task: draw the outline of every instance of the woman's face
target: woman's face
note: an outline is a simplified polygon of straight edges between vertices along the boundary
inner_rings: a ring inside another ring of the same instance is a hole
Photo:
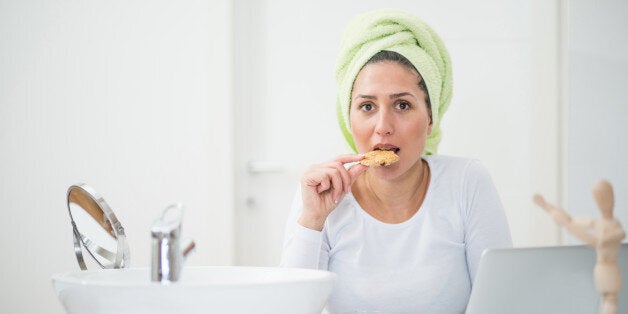
[[[400,158],[398,162],[388,167],[374,167],[368,171],[381,178],[390,179],[397,178],[406,172],[419,161],[425,146],[427,137],[431,133],[432,125],[425,99],[425,94],[419,87],[419,78],[418,73],[395,62],[388,61],[369,64],[362,69],[355,80],[351,97],[350,118],[351,127],[358,152],[363,153],[377,149],[394,150]]]

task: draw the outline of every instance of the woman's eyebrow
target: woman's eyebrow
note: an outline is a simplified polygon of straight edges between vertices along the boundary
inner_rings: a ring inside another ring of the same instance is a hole
[[[399,98],[405,96],[411,96],[415,98],[416,98],[413,94],[406,92],[401,92],[403,93],[398,93],[389,95],[389,98],[392,99]]]
[[[416,98],[417,97],[408,92],[404,92],[400,93],[390,94],[389,97],[390,99],[394,99],[399,98],[405,96],[410,96],[414,98]],[[353,99],[355,100],[359,98],[363,98],[368,99],[375,100],[378,98],[375,96],[369,95],[365,95],[359,94]]]
[[[354,99],[354,100],[359,98],[363,98],[375,100],[378,98],[376,96],[366,95],[362,95],[361,94],[357,95]]]

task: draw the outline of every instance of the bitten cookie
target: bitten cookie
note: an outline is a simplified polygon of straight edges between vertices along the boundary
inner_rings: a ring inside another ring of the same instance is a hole
[[[374,150],[366,153],[364,158],[359,162],[363,165],[368,166],[388,166],[398,161],[400,157],[392,151],[382,150]]]

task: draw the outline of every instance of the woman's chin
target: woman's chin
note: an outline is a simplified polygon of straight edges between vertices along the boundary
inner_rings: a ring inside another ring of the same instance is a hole
[[[398,162],[388,166],[377,166],[369,168],[368,172],[371,172],[371,175],[383,180],[393,180],[397,178],[402,174],[399,161]]]
[[[422,158],[419,158],[415,161],[409,161],[414,163],[412,164],[408,164],[409,160],[407,159],[400,158],[400,160],[393,164],[389,166],[385,166],[371,167],[369,169],[370,175],[382,180],[391,181],[395,180],[400,179],[406,175],[412,176],[417,174],[422,165]]]

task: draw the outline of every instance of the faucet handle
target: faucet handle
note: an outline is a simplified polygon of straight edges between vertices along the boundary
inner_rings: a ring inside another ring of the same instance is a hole
[[[180,232],[181,224],[183,213],[184,208],[182,204],[178,203],[174,203],[166,207],[163,211],[161,217],[156,220],[152,226],[151,231],[154,235],[157,234],[171,234],[173,236],[178,238]]]
[[[196,247],[195,242],[190,238],[186,238],[182,240],[182,243],[181,248],[182,246],[181,252],[184,258],[186,258],[188,255],[189,254],[195,251]]]

